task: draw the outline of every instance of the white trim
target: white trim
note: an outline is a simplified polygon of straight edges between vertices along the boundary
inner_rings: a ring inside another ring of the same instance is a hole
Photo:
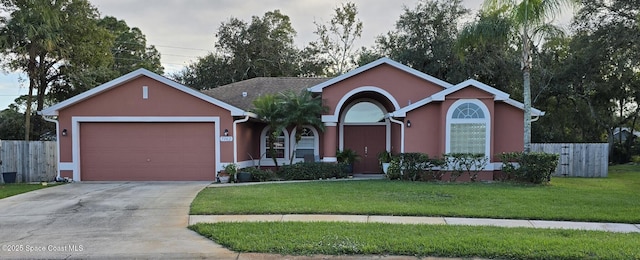
[[[303,128],[310,128],[314,135],[314,158],[319,156],[319,146],[320,140],[319,142],[320,137],[319,133],[316,129],[316,128],[310,125],[304,125]],[[293,152],[297,150],[297,145],[295,141],[295,136],[297,131],[298,130],[294,128],[290,136],[290,142],[289,142],[291,146],[290,148],[290,152],[289,157],[293,156]],[[305,160],[302,158],[294,158],[294,162],[296,159],[300,159]]]
[[[234,163],[238,163],[238,159],[237,135],[237,124],[239,123],[243,123],[248,121],[250,116],[246,114],[245,118],[237,120],[236,119],[233,123],[232,130],[233,128],[233,153]]]
[[[69,170],[73,171],[75,166],[76,165],[72,162],[61,162],[59,163],[58,172],[65,170]],[[60,176],[58,173],[58,177]]]
[[[58,115],[58,111],[89,98],[104,92],[110,89],[142,76],[145,76],[169,86],[215,105],[230,111],[232,116],[241,116],[245,115],[245,111],[195,90],[164,77],[145,69],[141,68],[96,87],[40,111],[42,115]]]
[[[469,79],[454,86],[436,93],[431,96],[395,111],[391,113],[391,117],[406,117],[406,113],[430,103],[434,101],[444,101],[447,95],[470,86],[472,86],[494,95],[494,101],[502,101],[505,103],[520,109],[524,109],[524,104],[509,98],[510,95],[483,83],[475,80]],[[532,116],[543,116],[545,112],[532,107]]]
[[[401,138],[400,143],[401,141],[400,153],[404,153],[405,151],[405,125],[403,121],[399,121],[389,116],[388,117],[391,122],[399,124],[401,128]],[[391,151],[390,146],[389,148],[388,146],[387,151]]]
[[[518,101],[511,99],[507,100],[505,100],[504,103],[508,104],[520,109],[524,110],[524,104]],[[531,110],[531,115],[534,116],[544,116],[545,114],[545,112],[538,109],[532,107]]]
[[[338,118],[341,118],[341,110],[344,105],[352,96],[362,92],[375,92],[380,94],[386,97],[393,105],[395,110],[400,109],[400,106],[396,99],[388,92],[386,90],[373,86],[363,86],[352,90],[345,94],[337,104],[334,111],[334,115],[322,115],[322,122],[338,122]],[[386,112],[386,109],[382,110]],[[355,102],[351,102],[351,104]]]
[[[508,94],[490,86],[475,80],[470,79],[457,84],[452,87],[439,92],[432,95],[433,100],[438,101],[444,101],[445,97],[450,94],[465,88],[472,86],[494,95],[494,100],[504,101],[509,99],[509,94]]]
[[[312,92],[321,93],[324,88],[354,76],[383,64],[386,64],[408,73],[412,75],[433,83],[440,86],[444,88],[448,88],[452,86],[452,84],[429,75],[392,60],[388,58],[381,58],[377,60],[365,65],[355,69],[342,75],[327,81],[307,89]]]
[[[337,162],[337,157],[324,157],[322,160],[322,162],[333,163]]]
[[[485,155],[489,160],[491,157],[491,128],[492,116],[489,111],[486,105],[481,101],[477,99],[460,99],[455,102],[448,108],[446,117],[445,144],[445,153],[451,153],[451,138],[450,134],[452,121],[452,115],[456,108],[463,104],[467,103],[471,103],[476,105],[483,111],[485,118],[481,119],[455,119],[458,120],[464,120],[465,123],[485,123]]]
[[[49,118],[46,116],[42,116],[45,121],[51,122],[55,123],[56,135],[56,156],[55,154],[57,166],[57,171],[56,180],[58,180],[61,176],[60,171],[61,173],[61,169],[60,154],[60,139],[61,135],[59,129],[59,124],[58,120],[53,119]]]
[[[219,138],[220,134],[220,117],[173,117],[169,116],[165,117],[129,117],[89,116],[76,116],[71,117],[72,135],[72,161],[73,179],[75,181],[81,181],[81,172],[80,157],[81,153],[80,148],[80,123],[95,122],[121,122],[125,123],[144,122],[142,123],[151,122],[211,122],[215,124],[215,131],[214,135],[215,143],[215,155],[216,173],[223,168],[220,162],[220,142]]]
[[[267,149],[266,144],[267,140],[266,139],[266,134],[267,132],[270,128],[270,126],[265,126],[261,132],[260,137],[260,160],[267,159],[271,161],[273,160],[272,158],[268,158],[266,152]],[[289,152],[290,143],[289,141],[290,137],[289,133],[287,129],[283,128],[282,131],[284,134],[284,154],[285,158],[277,158],[278,161],[282,160],[286,160],[286,162],[289,162],[288,158]],[[276,165],[271,165],[274,166]]]
[[[392,118],[393,117],[406,117],[406,113],[415,109],[423,106],[432,102],[433,101],[433,97],[428,97],[426,98],[418,101],[414,103],[399,110],[397,110],[391,113]]]
[[[271,167],[275,166],[272,159],[270,158],[263,158],[259,160],[260,165],[262,166],[266,166]],[[279,158],[277,159],[279,167],[280,166],[287,165],[289,165],[290,161],[288,158],[284,159],[283,158]],[[294,158],[293,162],[291,163],[295,164],[299,162],[303,162],[305,160],[302,158]]]
[[[238,164],[238,169],[240,169],[252,167],[256,166],[256,160],[245,160],[247,161],[236,162],[237,166]]]

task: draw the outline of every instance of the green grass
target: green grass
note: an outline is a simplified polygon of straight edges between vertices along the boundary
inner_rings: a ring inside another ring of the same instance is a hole
[[[19,194],[28,192],[48,187],[49,186],[43,186],[40,184],[31,184],[17,183],[15,184],[0,184],[0,199],[1,199]]]
[[[553,178],[550,185],[537,186],[503,183],[435,183],[388,181],[384,180],[364,181],[333,181],[287,184],[272,184],[204,189],[191,204],[191,214],[351,214],[384,215],[437,216],[558,220],[609,222],[640,223],[640,166],[623,165],[610,168],[609,177],[596,179],[580,178]]]
[[[235,251],[273,253],[287,255],[310,255],[315,254],[338,255],[400,255],[454,257],[474,257],[508,259],[640,259],[640,234],[630,234],[569,230],[552,230],[524,228],[479,227],[434,225],[407,225],[317,222],[313,223],[291,222],[269,222],[267,223],[233,223],[199,224],[189,227],[197,232]]]

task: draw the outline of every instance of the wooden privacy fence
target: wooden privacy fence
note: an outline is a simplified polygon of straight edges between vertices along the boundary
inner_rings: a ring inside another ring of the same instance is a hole
[[[10,141],[0,140],[0,160],[3,162],[0,166],[0,172],[17,172],[16,182],[29,182],[52,181],[57,175],[57,147],[55,141]]]
[[[590,177],[608,177],[608,143],[537,143],[531,145],[531,152],[538,152],[553,153],[561,155],[554,175],[552,176]]]

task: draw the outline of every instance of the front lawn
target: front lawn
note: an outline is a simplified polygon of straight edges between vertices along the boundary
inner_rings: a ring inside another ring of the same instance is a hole
[[[590,231],[533,229],[529,228],[478,227],[435,225],[400,225],[373,223],[339,223],[319,222],[313,223],[291,222],[269,222],[267,223],[233,223],[199,224],[189,227],[197,232],[235,251],[273,253],[287,255],[311,255],[315,254],[334,255],[399,255],[453,257],[473,257],[507,259],[640,259],[640,233],[627,234]]]
[[[640,223],[640,166],[623,166],[611,167],[608,178],[591,179],[583,178],[553,178],[550,185],[536,186],[506,183],[433,183],[378,180],[366,181],[332,181],[286,184],[281,183],[260,185],[217,188],[207,188],[198,195],[191,205],[191,214],[344,214],[434,216],[561,220],[609,222]]]
[[[20,183],[17,183],[13,184],[0,184],[0,199],[1,199],[19,194],[28,192],[48,187],[49,186],[43,186],[40,184],[30,184]]]

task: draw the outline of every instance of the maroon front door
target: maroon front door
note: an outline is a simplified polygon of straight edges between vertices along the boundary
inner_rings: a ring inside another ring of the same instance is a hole
[[[354,173],[381,173],[381,171],[377,157],[378,153],[386,149],[386,125],[344,125],[344,149],[348,148],[353,150],[360,156],[360,160],[354,163]]]

